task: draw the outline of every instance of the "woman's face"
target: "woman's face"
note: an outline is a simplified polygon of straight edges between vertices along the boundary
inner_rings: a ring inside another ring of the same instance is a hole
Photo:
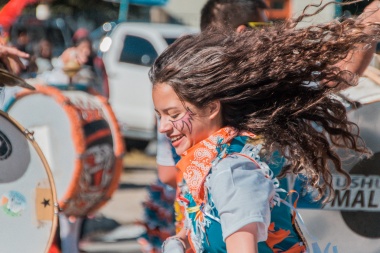
[[[188,102],[182,102],[171,86],[164,83],[154,85],[153,92],[153,100],[156,112],[160,120],[158,128],[159,132],[164,134],[168,137],[176,151],[177,154],[179,155],[199,142],[205,139],[222,127],[221,115],[219,102],[214,102],[202,109],[196,107]]]

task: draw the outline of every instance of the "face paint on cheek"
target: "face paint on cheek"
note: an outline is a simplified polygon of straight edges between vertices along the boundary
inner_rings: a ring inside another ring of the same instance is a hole
[[[185,115],[180,119],[175,121],[171,121],[174,127],[175,128],[181,132],[183,132],[186,127],[190,133],[192,133],[192,119],[193,121],[192,115],[194,115],[188,107]]]

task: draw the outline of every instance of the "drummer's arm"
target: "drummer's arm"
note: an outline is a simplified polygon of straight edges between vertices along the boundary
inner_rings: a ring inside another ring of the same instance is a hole
[[[376,49],[377,42],[372,42],[371,45],[362,45],[362,47],[357,50],[350,52],[347,57],[336,65],[342,70],[346,70],[356,74],[361,77],[371,61]],[[366,24],[371,23],[380,22],[380,1],[375,0],[365,8],[364,12],[361,16],[362,20],[362,24]],[[342,89],[349,88],[346,86],[341,86],[338,88]],[[330,83],[331,87],[335,85],[334,83]]]

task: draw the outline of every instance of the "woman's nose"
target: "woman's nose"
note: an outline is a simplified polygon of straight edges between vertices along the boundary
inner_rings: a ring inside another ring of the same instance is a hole
[[[158,122],[158,131],[161,133],[165,133],[171,130],[172,124],[170,121],[163,118],[161,118]]]

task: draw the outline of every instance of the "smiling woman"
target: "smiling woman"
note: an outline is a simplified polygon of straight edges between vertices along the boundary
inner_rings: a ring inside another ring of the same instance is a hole
[[[177,164],[183,175],[184,181],[180,184],[179,199],[184,208],[188,226],[176,236],[166,241],[163,246],[164,252],[184,252],[190,246],[196,252],[306,252],[306,243],[293,218],[293,210],[286,205],[286,195],[273,175],[275,170],[281,170],[280,176],[287,174],[302,174],[319,194],[316,199],[326,196],[326,202],[333,193],[332,172],[338,172],[350,182],[350,176],[342,169],[340,157],[335,151],[336,147],[346,148],[366,155],[370,154],[359,137],[356,125],[347,120],[346,109],[333,94],[342,86],[354,86],[358,80],[352,72],[342,70],[336,65],[351,52],[370,47],[380,36],[380,25],[376,23],[363,23],[359,20],[348,19],[340,23],[335,21],[300,29],[293,29],[305,16],[301,16],[297,21],[238,33],[226,33],[207,31],[200,34],[181,37],[159,56],[150,70],[150,78],[153,85],[153,100],[156,112],[160,118],[159,131],[168,137],[181,159]],[[372,15],[379,16],[379,9],[374,8]],[[188,233],[190,241],[185,237]]]
[[[155,85],[153,91],[153,99],[158,117],[160,118],[159,131],[167,135],[176,151],[180,155],[188,149],[218,130],[222,127],[222,121],[220,107],[220,103],[217,101],[209,103],[205,108],[200,109],[187,102],[182,102],[171,86],[168,85],[164,84]]]

